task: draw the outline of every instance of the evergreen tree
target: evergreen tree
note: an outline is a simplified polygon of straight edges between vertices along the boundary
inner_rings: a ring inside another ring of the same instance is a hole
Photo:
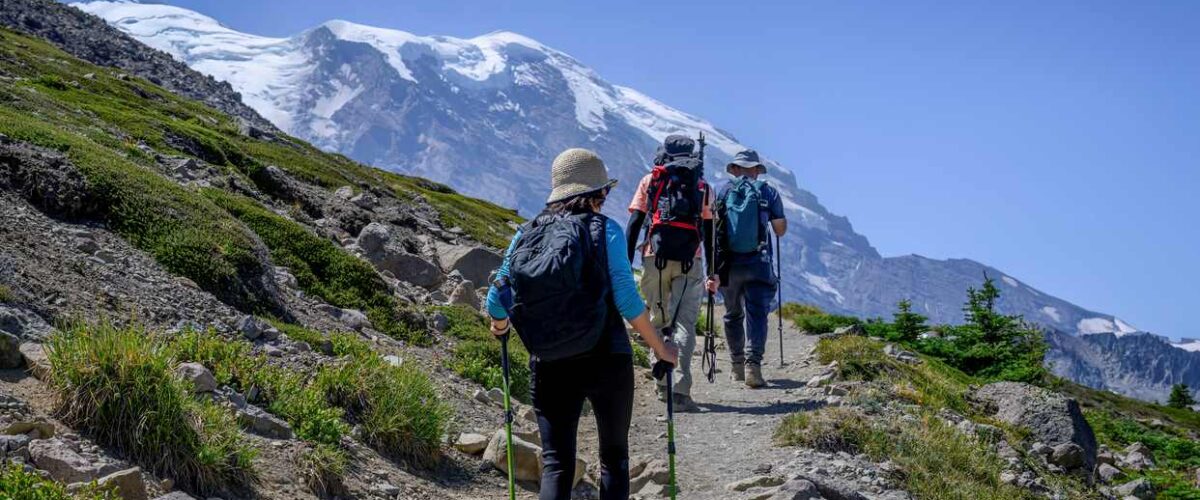
[[[1043,363],[1046,346],[1043,332],[1035,326],[1027,323],[1020,316],[999,314],[995,309],[1000,292],[990,277],[985,273],[982,288],[968,288],[966,303],[963,308],[967,324],[955,328],[951,363],[964,371],[984,378],[1010,380],[1038,383],[1043,380],[1046,373]]]
[[[912,312],[911,307],[911,301],[904,299],[897,304],[898,311],[893,314],[894,320],[894,328],[899,341],[911,342],[917,340],[918,336],[928,328],[925,323],[928,318],[922,315]]]
[[[1175,408],[1185,409],[1197,404],[1189,388],[1186,384],[1175,384],[1172,388],[1168,401],[1168,406]]]

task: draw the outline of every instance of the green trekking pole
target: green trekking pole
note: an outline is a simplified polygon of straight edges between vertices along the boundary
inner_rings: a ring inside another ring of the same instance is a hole
[[[778,321],[779,351],[781,367],[785,366],[783,350],[783,311],[782,288],[781,259],[780,237],[776,233],[775,240],[776,265],[777,277],[778,301],[777,315]]]
[[[512,438],[512,428],[514,417],[511,404],[510,387],[510,366],[509,343],[512,324],[511,313],[513,299],[512,294],[512,289],[506,277],[500,277],[495,280],[493,285],[497,290],[501,305],[509,313],[508,324],[509,330],[500,336],[501,348],[502,381],[504,397],[504,410],[506,441],[506,453],[508,480],[508,495],[510,500],[515,500],[515,474]]]
[[[500,337],[501,345],[501,360],[503,376],[504,407],[505,419],[506,443],[507,473],[508,471],[508,491],[510,500],[515,500],[514,464],[512,438],[512,426],[514,419],[510,399],[510,377],[509,354],[508,342],[510,334],[506,333]]]
[[[676,499],[677,491],[675,462],[676,452],[674,435],[673,416],[673,373],[674,365],[670,364],[665,361],[660,360],[653,366],[653,374],[655,378],[659,378],[666,377],[666,389],[668,396],[666,399],[667,407],[667,418],[668,458],[668,465],[669,477],[668,488],[669,496],[672,500]]]

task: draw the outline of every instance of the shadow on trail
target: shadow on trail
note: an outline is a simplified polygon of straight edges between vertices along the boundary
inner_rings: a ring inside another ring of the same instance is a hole
[[[717,403],[697,403],[706,413],[729,413],[760,416],[786,414],[802,411],[810,411],[815,410],[825,405],[824,401],[810,400],[804,401],[772,403],[762,406],[733,406]]]
[[[768,387],[774,389],[796,389],[805,387],[807,381],[802,381],[790,379],[774,379],[772,380],[768,380]]]

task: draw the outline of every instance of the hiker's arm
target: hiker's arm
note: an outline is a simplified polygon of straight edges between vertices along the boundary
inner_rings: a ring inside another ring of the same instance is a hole
[[[768,216],[773,230],[777,236],[781,237],[787,232],[787,226],[781,194],[776,190],[772,189],[774,195],[769,202],[768,212]]]
[[[782,236],[786,233],[787,229],[787,220],[782,218],[779,219],[771,220],[771,224],[774,231],[777,236]]]
[[[626,226],[627,254],[627,261],[632,262],[636,251],[638,238],[646,215],[645,211],[637,210],[631,210],[629,221]]]
[[[714,276],[716,267],[716,259],[714,242],[715,232],[715,221],[712,219],[704,219],[702,223],[703,245],[706,264],[706,272],[707,276]]]
[[[642,339],[653,351],[658,359],[666,361],[673,365],[677,363],[678,357],[678,347],[672,344],[668,344],[662,340],[654,329],[650,320],[648,312],[643,311],[639,316],[629,321],[630,325],[637,331]]]
[[[489,285],[486,303],[489,316],[492,318],[492,325],[494,330],[504,330],[508,324],[508,312],[504,303],[503,305],[498,288],[494,282]],[[522,233],[518,230],[511,241],[500,267],[496,271],[495,280],[499,280],[502,278],[508,279],[511,254]]]
[[[608,267],[615,304],[622,317],[629,322],[658,357],[673,362],[677,357],[677,348],[669,346],[658,337],[651,323],[644,303],[636,285],[628,259],[621,259],[624,254],[619,251],[626,247],[625,237],[615,221],[609,220],[606,229]]]

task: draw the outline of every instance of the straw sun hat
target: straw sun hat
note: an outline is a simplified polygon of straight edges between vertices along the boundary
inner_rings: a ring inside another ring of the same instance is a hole
[[[617,179],[610,178],[603,162],[595,153],[589,150],[580,148],[572,148],[564,151],[557,156],[552,164],[551,175],[551,192],[546,203],[549,204],[565,200],[580,195],[594,192],[617,185]]]

